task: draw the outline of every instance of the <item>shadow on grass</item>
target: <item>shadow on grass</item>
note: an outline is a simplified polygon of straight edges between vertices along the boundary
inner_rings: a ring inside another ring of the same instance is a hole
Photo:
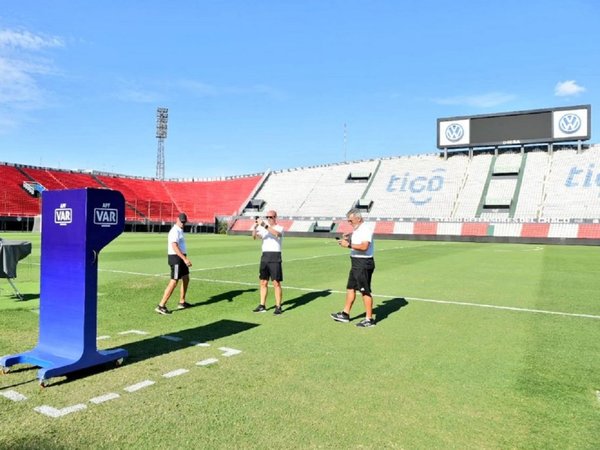
[[[373,308],[373,314],[375,318],[377,323],[379,323],[388,318],[389,315],[395,312],[408,305],[408,303],[405,298],[394,298],[385,300]],[[365,313],[363,313],[351,318],[351,322],[352,321],[358,318],[365,317]]]
[[[36,300],[40,298],[40,294],[21,294],[22,298],[19,298],[16,294],[12,293],[11,294],[5,295],[0,295],[0,297],[6,297],[8,301],[9,300],[20,302],[27,301]]]
[[[232,290],[215,295],[206,300],[202,302],[192,303],[190,308],[209,305],[215,303],[219,302],[224,301],[232,302],[235,298],[246,293],[255,292],[259,289],[255,288],[250,289],[242,289]],[[182,310],[173,309],[173,312],[180,311]]]
[[[137,363],[152,358],[191,347],[195,343],[204,343],[247,331],[260,325],[259,324],[228,320],[224,319],[207,325],[174,332],[166,336],[157,336],[119,346],[119,348],[124,349],[128,352],[128,356],[124,359],[124,364],[128,365]],[[117,366],[116,362],[112,362],[65,374],[66,379],[49,383],[53,385],[59,385],[113,368]]]
[[[378,323],[384,320],[391,314],[395,312],[408,305],[408,303],[405,298],[391,298],[393,299],[388,299],[382,302],[375,307],[373,311],[375,318]]]
[[[22,385],[28,384],[32,382],[38,382],[37,378],[33,377],[35,378],[29,379],[24,381],[16,382],[12,384],[0,387],[0,392],[4,390],[6,390]],[[37,367],[32,367],[32,370],[37,370]],[[9,374],[5,374],[6,377],[10,376],[10,372]],[[0,448],[4,448],[2,447],[0,446]]]
[[[11,367],[7,373],[0,374],[0,382],[11,379],[9,377],[13,374],[24,372],[37,371],[38,367],[34,366],[28,366],[25,366],[14,368]],[[30,379],[24,381],[16,382],[12,384],[0,387],[0,391],[5,390],[29,383],[33,381],[38,381],[34,378]]]
[[[167,339],[163,336],[158,336],[134,342],[119,347],[127,350],[129,356],[125,360],[125,364],[133,364],[144,360],[190,347],[192,342],[203,343],[216,340],[243,332],[247,331],[258,326],[258,324],[224,319],[210,324],[194,328],[177,331],[169,335],[169,336],[178,340],[173,340]]]
[[[321,291],[309,292],[292,299],[283,302],[282,305],[285,311],[289,311],[298,307],[303,306],[318,298],[325,297],[331,295],[331,289],[327,289]]]

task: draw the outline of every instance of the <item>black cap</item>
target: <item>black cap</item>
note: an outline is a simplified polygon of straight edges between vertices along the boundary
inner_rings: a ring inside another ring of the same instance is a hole
[[[178,217],[179,221],[185,224],[188,221],[187,216],[185,213],[180,213]]]

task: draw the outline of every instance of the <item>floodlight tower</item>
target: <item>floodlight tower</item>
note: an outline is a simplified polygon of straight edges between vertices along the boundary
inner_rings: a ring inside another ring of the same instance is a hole
[[[157,154],[156,175],[157,178],[163,180],[165,176],[165,164],[164,145],[164,141],[167,136],[168,108],[163,108],[159,107],[157,110],[156,135],[158,142]]]

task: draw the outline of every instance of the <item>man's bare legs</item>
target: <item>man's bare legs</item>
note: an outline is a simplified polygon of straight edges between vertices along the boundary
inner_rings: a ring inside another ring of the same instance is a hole
[[[273,280],[272,283],[273,283],[274,291],[275,295],[276,307],[281,307],[282,299],[282,288],[281,283],[282,282]]]
[[[178,282],[179,281],[175,279],[171,279],[166,287],[162,298],[159,304],[159,306],[164,307],[172,294]]]

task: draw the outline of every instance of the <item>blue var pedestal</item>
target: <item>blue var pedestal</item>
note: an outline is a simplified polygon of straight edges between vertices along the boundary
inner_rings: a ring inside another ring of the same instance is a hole
[[[44,384],[44,380],[99,365],[120,360],[128,355],[122,348],[109,351],[97,351],[97,301],[98,257],[100,250],[122,233],[124,228],[124,198],[118,190],[84,189],[53,191],[44,191],[42,195],[42,225],[39,340],[35,349],[20,354],[7,356],[0,359],[0,366],[7,368],[15,364],[26,363],[41,367],[38,373],[39,382]]]

